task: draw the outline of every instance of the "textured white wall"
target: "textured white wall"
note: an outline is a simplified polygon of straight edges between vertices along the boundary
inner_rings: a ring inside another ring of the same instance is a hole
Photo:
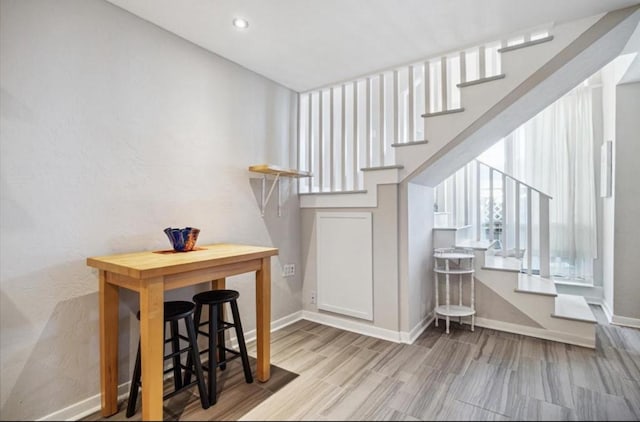
[[[399,184],[399,230],[398,234],[399,242],[399,295],[400,323],[401,331],[409,333],[420,324],[426,315],[434,309],[435,300],[432,270],[433,237],[434,215],[433,211],[434,195],[434,188],[406,182]]]
[[[21,1],[1,0],[0,5],[1,167],[0,324],[1,396],[1,419],[30,419],[42,416],[99,393],[97,274],[85,265],[86,256],[169,248],[163,229],[168,226],[193,226],[201,228],[199,243],[234,242],[279,247],[281,255],[272,260],[272,319],[277,319],[301,309],[301,277],[281,278],[281,263],[295,263],[300,268],[299,213],[295,185],[285,181],[286,202],[280,219],[272,202],[265,218],[261,218],[258,203],[259,185],[246,166],[267,161],[286,166],[295,164],[294,133],[296,95],[292,91],[191,44],[108,3],[99,0]],[[124,292],[121,308],[121,383],[130,377],[130,351],[135,349],[138,335],[136,294]],[[253,276],[231,277],[227,285],[241,291],[240,303],[245,331],[255,328]],[[184,289],[171,292],[169,297],[190,298],[194,290]]]
[[[617,161],[618,157],[616,133],[616,86],[624,74],[630,62],[629,58],[623,56],[614,60],[602,69],[602,109],[603,113],[602,124],[603,142],[609,140],[613,142],[612,166],[612,196],[602,198],[602,237],[601,241],[602,249],[602,254],[600,258],[602,265],[602,279],[604,303],[610,312],[614,312],[614,290],[615,252],[614,238],[617,196],[626,194],[617,187]]]
[[[434,188],[410,183],[406,186],[408,190],[408,218],[409,264],[409,299],[408,303],[409,313],[409,320],[408,331],[412,330],[416,326],[435,308],[435,294],[433,280],[433,227],[434,219],[433,208]]]
[[[616,183],[614,244],[615,248],[614,267],[614,304],[613,311],[615,315],[628,318],[633,318],[640,321],[640,278],[638,274],[638,240],[640,236],[640,226],[637,221],[640,214],[640,186],[637,175],[638,161],[640,157],[640,121],[638,117],[640,113],[640,82],[617,85],[616,93],[616,156],[615,177]]]

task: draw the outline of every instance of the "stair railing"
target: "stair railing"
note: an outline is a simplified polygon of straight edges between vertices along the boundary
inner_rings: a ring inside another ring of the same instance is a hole
[[[489,240],[499,240],[501,245],[501,254],[506,257],[510,255],[511,240],[513,240],[514,257],[523,258],[522,249],[521,229],[523,225],[522,216],[524,207],[526,242],[526,265],[527,273],[531,274],[533,269],[534,247],[534,202],[538,207],[537,219],[538,225],[538,244],[539,272],[541,276],[548,277],[550,273],[550,225],[549,202],[552,198],[550,195],[504,172],[481,161],[475,159],[475,173],[476,193],[475,198],[476,222],[481,222],[481,172],[483,167],[489,171]],[[495,226],[495,217],[494,204],[496,188],[496,179],[499,179],[501,198],[501,213],[500,230],[492,230]],[[476,224],[476,239],[481,240],[481,224]],[[522,200],[524,195],[524,205]]]
[[[313,177],[300,180],[299,193],[312,193],[357,191],[363,188],[363,169],[373,169],[395,165],[394,147],[426,142],[426,120],[422,116],[461,109],[459,86],[501,74],[500,48],[509,48],[549,34],[545,28],[525,34],[450,53],[382,71],[360,78],[298,94],[298,169],[311,172]]]
[[[441,217],[449,217],[441,223],[448,227],[473,226],[472,235],[478,241],[484,240],[498,241],[500,247],[497,255],[525,259],[524,265],[528,274],[532,274],[535,267],[539,267],[539,274],[546,277],[550,275],[550,226],[549,201],[553,198],[546,193],[494,167],[476,159],[470,162],[448,178],[435,188],[435,202]]]

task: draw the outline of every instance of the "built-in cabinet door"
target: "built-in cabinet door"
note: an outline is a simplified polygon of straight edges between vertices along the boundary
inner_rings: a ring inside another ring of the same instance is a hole
[[[373,317],[373,278],[372,267],[373,263],[372,234],[372,214],[368,212],[317,212],[316,217],[317,249],[317,277],[318,309],[337,313],[372,321]]]

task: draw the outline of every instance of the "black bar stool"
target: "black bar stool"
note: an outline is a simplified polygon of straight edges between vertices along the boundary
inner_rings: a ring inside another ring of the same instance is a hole
[[[238,292],[233,290],[212,290],[198,294],[193,297],[196,307],[194,316],[197,333],[208,337],[208,349],[201,351],[201,354],[208,353],[208,363],[203,365],[203,370],[208,372],[208,381],[209,403],[213,406],[217,401],[216,392],[217,388],[216,375],[217,368],[226,369],[226,363],[236,358],[241,357],[246,382],[252,384],[253,380],[237,304]],[[235,328],[239,351],[227,348],[225,342],[225,330]],[[224,321],[223,307],[224,303],[230,303],[234,323]],[[204,305],[209,307],[209,317],[208,321],[201,322],[202,309]],[[191,374],[187,372],[185,376],[185,383],[189,383]],[[208,326],[208,331],[201,331],[199,327]],[[188,356],[187,366],[192,365]],[[231,358],[227,358],[227,353],[233,354]]]
[[[167,339],[165,333],[165,344],[171,343],[171,353],[164,356],[164,360],[172,359],[173,363],[172,367],[163,372],[165,373],[173,372],[175,390],[163,396],[163,401],[197,384],[202,407],[206,410],[210,405],[207,396],[203,373],[198,349],[194,322],[192,316],[194,312],[195,306],[192,302],[184,301],[169,301],[164,303],[164,321],[170,323],[171,338]],[[131,417],[135,412],[139,386],[142,387],[140,380],[141,376],[141,351],[139,342],[135,365],[131,383],[126,416]],[[194,382],[183,382],[181,368],[188,374],[194,373],[196,378]],[[178,323],[183,318],[187,332],[187,337],[179,334]],[[188,351],[189,366],[181,365],[180,355]],[[180,350],[180,339],[188,342],[188,346]],[[141,319],[139,311],[136,318]]]

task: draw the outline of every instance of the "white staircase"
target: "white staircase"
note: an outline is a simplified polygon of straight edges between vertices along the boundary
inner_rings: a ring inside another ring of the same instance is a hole
[[[450,221],[457,223],[471,223],[454,229],[434,228],[434,247],[464,247],[474,249],[476,256],[475,279],[499,296],[503,302],[494,301],[489,309],[483,308],[481,302],[477,310],[477,325],[588,347],[595,347],[595,319],[584,297],[558,294],[554,280],[549,277],[549,215],[548,211],[550,196],[525,183],[479,161],[475,160],[446,180],[435,189],[438,202],[446,195],[448,200],[443,201],[445,211],[449,211]],[[542,211],[532,219],[533,193],[536,197]],[[462,198],[461,206],[451,204],[453,198]],[[522,317],[510,319],[515,313]],[[459,195],[459,189],[469,194]],[[534,248],[534,239],[539,246]]]
[[[489,318],[479,310],[476,321],[477,325],[581,346],[595,349],[595,334],[596,320],[588,304],[582,296],[577,296],[558,294],[554,282],[551,278],[523,273],[519,269],[504,267],[489,267],[485,259],[491,256],[491,242],[485,242],[484,245],[475,247],[476,259],[475,277],[477,281],[490,289],[535,323],[526,325],[513,323],[508,321]]]
[[[639,5],[609,13],[534,31],[372,75],[354,81],[299,94],[298,169],[313,173],[314,177],[299,182],[300,204],[302,208],[361,208],[378,206],[378,186],[411,182],[434,187],[489,147],[617,57],[640,20]],[[583,298],[558,294],[552,280],[548,278],[548,226],[540,231],[538,256],[534,258],[531,245],[512,244],[513,250],[526,249],[526,275],[522,271],[522,261],[504,253],[496,255],[492,249],[495,239],[486,240],[477,235],[458,245],[476,249],[476,279],[518,311],[527,324],[486,317],[479,311],[476,323],[482,326],[595,348],[595,320]],[[548,195],[540,203],[539,215],[542,222],[548,209]],[[441,229],[443,238],[452,235],[455,242],[460,226],[455,226],[450,234]],[[527,205],[534,188],[524,187],[527,192]],[[533,274],[534,265],[538,266],[541,276]],[[528,243],[534,234],[527,232]]]
[[[559,25],[536,34],[528,33],[392,70],[340,85],[300,94],[298,169],[313,172],[314,178],[300,183],[301,208],[342,207],[377,207],[377,185],[408,181],[433,186],[478,155],[496,141],[510,132],[617,56],[633,31],[640,17],[637,6]],[[451,103],[456,94],[460,96],[460,104]],[[473,72],[475,79],[467,79]]]

